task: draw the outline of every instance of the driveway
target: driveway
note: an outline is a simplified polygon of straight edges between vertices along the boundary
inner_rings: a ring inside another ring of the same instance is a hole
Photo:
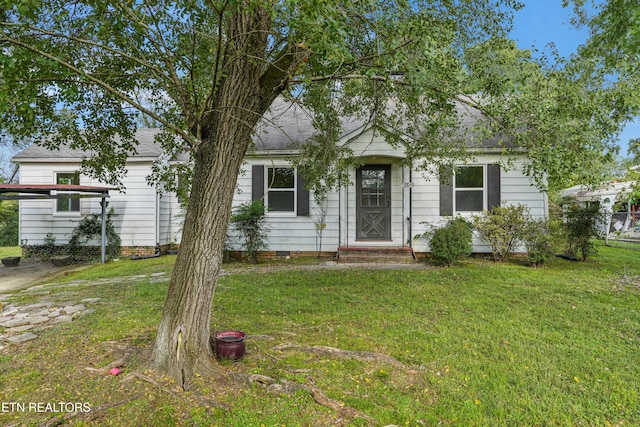
[[[22,258],[18,266],[12,267],[6,267],[0,263],[0,293],[8,293],[35,285],[44,281],[48,278],[74,267],[70,266],[60,267],[55,267],[48,261],[41,262],[35,258]]]

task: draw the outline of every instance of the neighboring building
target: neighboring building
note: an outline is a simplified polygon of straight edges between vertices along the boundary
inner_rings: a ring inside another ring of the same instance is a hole
[[[601,227],[604,238],[632,239],[636,240],[640,239],[640,214],[638,202],[634,192],[634,181],[614,181],[595,188],[579,185],[562,190],[561,195],[565,200],[583,205],[598,205],[604,213],[603,223]]]
[[[255,144],[248,154],[237,184],[234,206],[262,197],[267,211],[269,255],[294,256],[317,254],[320,244],[318,230],[322,229],[322,250],[324,255],[333,255],[348,248],[398,248],[410,253],[429,252],[427,240],[413,238],[432,225],[437,225],[453,214],[471,217],[495,205],[523,204],[534,217],[546,217],[548,212],[547,198],[522,171],[526,156],[521,154],[507,171],[498,166],[505,159],[495,141],[484,141],[473,162],[456,166],[455,173],[446,179],[426,174],[407,164],[404,146],[390,146],[375,128],[356,121],[345,121],[339,141],[351,149],[363,166],[350,171],[350,184],[330,193],[324,207],[320,207],[312,194],[304,188],[304,182],[289,160],[298,153],[295,145],[308,142],[314,132],[309,116],[298,107],[276,103],[269,118],[256,132]],[[160,194],[145,181],[153,162],[161,158],[161,151],[153,142],[154,130],[144,129],[136,134],[141,144],[136,155],[127,164],[128,174],[123,181],[126,193],[111,192],[109,203],[116,213],[114,223],[125,247],[152,247],[180,241],[180,207],[173,194]],[[48,232],[54,234],[59,242],[64,242],[80,215],[99,211],[98,201],[81,200],[68,203],[64,201],[20,202],[20,239],[23,244],[42,243]],[[32,147],[15,156],[13,160],[20,163],[20,184],[76,182],[87,185],[99,184],[89,178],[75,176],[82,154],[65,150],[54,152],[38,147]],[[478,239],[473,246],[478,253],[489,249]],[[231,242],[232,249],[241,249],[238,243]]]

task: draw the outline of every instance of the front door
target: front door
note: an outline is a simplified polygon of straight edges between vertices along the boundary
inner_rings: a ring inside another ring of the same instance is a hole
[[[367,165],[357,169],[356,174],[356,240],[391,240],[391,165]]]

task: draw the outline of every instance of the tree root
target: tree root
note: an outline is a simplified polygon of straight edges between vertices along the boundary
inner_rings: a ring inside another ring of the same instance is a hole
[[[342,416],[352,419],[359,418],[367,420],[371,422],[377,422],[375,419],[355,409],[348,406],[343,402],[329,398],[321,389],[314,385],[306,385],[283,380],[280,384],[273,378],[262,375],[254,374],[245,375],[243,374],[236,374],[236,380],[242,380],[247,383],[260,385],[264,387],[270,392],[274,394],[280,394],[291,395],[298,391],[302,390],[309,393],[316,403],[329,408],[337,412]]]
[[[130,381],[135,378],[142,380],[151,384],[155,386],[159,389],[173,396],[174,397],[179,399],[181,397],[177,393],[165,387],[158,382],[147,376],[137,372],[134,372],[129,374],[122,378],[121,382],[125,382]]]
[[[92,408],[90,412],[75,412],[66,414],[61,417],[53,418],[40,426],[42,427],[52,427],[67,423],[76,418],[80,419],[83,421],[93,421],[99,418],[108,410],[128,403],[141,397],[139,394],[121,400],[116,402],[100,405],[94,408]]]
[[[101,375],[109,373],[110,369],[115,368],[120,368],[126,365],[127,360],[126,356],[121,358],[114,361],[108,365],[102,368],[98,368],[86,367],[84,369],[90,372]]]
[[[293,350],[325,356],[335,357],[356,360],[366,362],[376,362],[385,363],[404,370],[411,370],[411,367],[390,356],[381,353],[377,353],[361,351],[344,350],[332,347],[324,346],[310,346],[312,347],[299,346],[288,344],[283,344],[273,348],[273,350],[283,351],[286,350]]]

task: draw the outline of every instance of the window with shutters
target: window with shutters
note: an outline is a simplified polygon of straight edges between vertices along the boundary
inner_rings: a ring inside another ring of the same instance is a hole
[[[288,165],[264,165],[256,164],[251,166],[251,175],[252,179],[251,190],[251,200],[262,200],[267,209],[267,215],[272,216],[310,216],[310,197],[309,192],[305,187],[305,183],[303,177],[297,173],[296,169]]]
[[[484,165],[467,165],[463,166],[456,166],[455,168],[453,188],[454,192],[454,212],[480,212],[486,209],[486,188],[485,169]]]
[[[265,204],[268,212],[287,213],[296,214],[296,189],[297,181],[295,168],[287,167],[266,167],[265,192]]]

